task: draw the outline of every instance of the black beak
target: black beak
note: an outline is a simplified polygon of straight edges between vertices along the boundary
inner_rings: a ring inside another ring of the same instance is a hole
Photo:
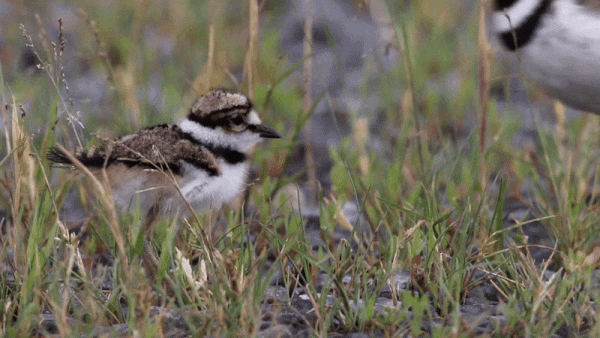
[[[265,138],[281,138],[281,134],[271,127],[263,124],[259,124],[261,125],[255,125],[253,129],[254,132],[258,133],[260,137]]]

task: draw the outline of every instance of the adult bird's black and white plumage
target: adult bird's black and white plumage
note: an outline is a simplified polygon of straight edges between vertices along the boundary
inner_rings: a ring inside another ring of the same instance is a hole
[[[216,89],[198,99],[192,107],[188,116],[176,125],[159,125],[145,128],[134,134],[126,135],[89,150],[76,149],[73,156],[102,180],[102,171],[105,170],[113,193],[115,205],[124,211],[132,211],[139,207],[140,213],[151,216],[162,215],[167,216],[179,213],[187,214],[187,209],[182,194],[196,211],[204,211],[218,208],[235,197],[244,189],[249,168],[249,151],[263,138],[281,138],[277,131],[262,123],[250,100],[242,93]],[[49,152],[48,159],[53,163],[72,164],[66,154],[55,148]],[[179,191],[171,178],[176,180]]]
[[[511,62],[517,63],[530,79],[546,90],[550,95],[577,109],[600,114],[600,11],[585,5],[576,0],[494,0],[493,27],[501,52],[501,56]]]

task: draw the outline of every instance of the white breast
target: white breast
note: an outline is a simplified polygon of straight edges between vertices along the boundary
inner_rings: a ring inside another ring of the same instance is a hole
[[[121,211],[135,212],[137,210],[143,215],[147,215],[157,204],[163,216],[189,215],[189,209],[181,197],[183,194],[196,213],[219,208],[224,204],[230,201],[242,192],[245,187],[249,163],[243,162],[233,166],[220,159],[221,175],[217,176],[209,176],[206,172],[182,160],[183,175],[177,179],[181,194],[176,189],[168,174],[155,170],[132,168],[122,165],[115,165],[108,171],[109,179],[113,193],[115,204]],[[100,172],[98,178],[103,179]]]
[[[197,212],[220,208],[222,204],[230,201],[242,192],[245,186],[248,169],[248,163],[242,162],[234,165],[228,164],[220,158],[221,175],[217,176],[210,176],[203,170],[201,170],[187,163],[184,163],[185,176],[180,181],[181,192]]]
[[[600,113],[600,13],[585,7],[577,5],[571,0],[557,0],[552,3],[552,10],[543,17],[539,27],[530,43],[515,52],[503,51],[500,55],[509,61],[519,65],[529,78],[545,89],[551,95],[576,108],[591,112]],[[494,27],[499,31],[518,24],[522,22],[522,13],[517,13],[517,6],[504,13],[495,13],[494,18]],[[511,16],[510,25],[506,15]],[[531,3],[529,0],[523,3]]]

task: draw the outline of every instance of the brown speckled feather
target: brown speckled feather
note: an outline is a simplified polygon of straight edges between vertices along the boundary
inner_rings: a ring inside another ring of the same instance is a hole
[[[141,166],[149,168],[162,168],[167,167],[175,174],[181,174],[181,159],[207,171],[212,177],[221,174],[218,161],[214,154],[201,144],[195,141],[187,134],[182,132],[176,125],[158,125],[143,129],[134,134],[124,136],[113,141],[108,141],[104,145],[92,148],[87,151],[78,148],[74,156],[86,166],[91,167],[101,167],[106,163],[107,167],[119,162],[128,166]],[[68,159],[54,150],[49,157],[51,161],[58,163],[69,163]]]
[[[193,121],[197,122],[206,127],[214,128],[221,127],[226,132],[240,132],[247,126],[246,122],[248,115],[253,107],[252,102],[244,95],[239,93],[221,89],[216,89],[198,99],[191,108],[188,118]]]

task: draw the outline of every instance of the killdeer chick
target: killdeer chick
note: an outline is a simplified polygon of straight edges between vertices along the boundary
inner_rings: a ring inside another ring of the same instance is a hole
[[[518,63],[525,73],[552,96],[577,109],[600,114],[600,11],[575,0],[494,0],[493,27],[504,57],[513,62]]]
[[[189,215],[186,200],[196,212],[218,208],[238,195],[244,190],[249,169],[249,152],[262,138],[281,138],[280,134],[272,128],[262,123],[249,98],[238,92],[216,89],[198,99],[192,107],[188,116],[176,125],[157,125],[143,129],[134,134],[126,135],[89,150],[77,149],[72,156],[102,181],[105,170],[117,208],[123,211],[139,210],[145,217],[146,231],[151,230],[151,225],[158,216]],[[155,279],[159,262],[154,255],[150,244],[147,239],[142,257],[149,276]],[[48,155],[49,162],[74,165],[67,154],[53,147]]]
[[[272,128],[262,123],[249,98],[238,92],[216,89],[197,99],[186,118],[176,125],[157,125],[143,129],[136,133],[126,135],[89,150],[77,149],[74,153],[75,158],[102,180],[102,171],[105,170],[114,198],[115,204],[121,211],[133,211],[139,208],[140,212],[150,218],[157,216],[171,216],[177,213],[185,215],[188,210],[184,197],[196,211],[205,211],[218,208],[238,195],[244,189],[249,168],[249,152],[262,138],[281,138],[280,134]],[[72,164],[67,155],[54,147],[47,157],[52,162],[62,164]],[[176,180],[176,186],[171,178]]]

